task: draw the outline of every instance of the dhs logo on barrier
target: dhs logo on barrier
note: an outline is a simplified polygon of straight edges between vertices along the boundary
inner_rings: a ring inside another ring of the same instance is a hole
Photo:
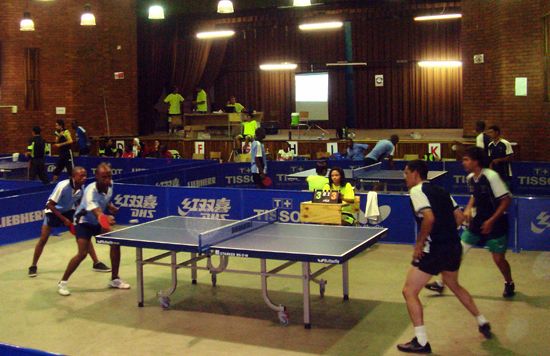
[[[198,217],[218,219],[228,219],[231,208],[231,200],[223,197],[224,198],[217,199],[185,198],[178,207],[178,215],[186,217]]]
[[[131,211],[131,217],[140,218],[149,218],[153,219],[156,212],[156,208],[158,204],[158,197],[154,195],[143,195],[119,194],[114,197],[113,202],[117,207],[122,208],[129,208]]]
[[[535,220],[531,222],[531,231],[536,234],[542,234],[548,229],[550,229],[550,216],[549,212],[545,211],[543,211],[537,216]]]
[[[180,182],[179,178],[175,178],[170,180],[158,182],[154,185],[159,186],[180,186]]]

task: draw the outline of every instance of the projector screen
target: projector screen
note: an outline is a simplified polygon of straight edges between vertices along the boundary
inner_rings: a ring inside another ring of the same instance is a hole
[[[295,88],[296,112],[309,112],[309,121],[321,121],[328,120],[328,84],[329,80],[327,71],[322,73],[313,73],[295,74]]]

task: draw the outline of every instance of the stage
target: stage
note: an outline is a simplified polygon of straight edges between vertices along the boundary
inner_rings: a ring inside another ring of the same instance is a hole
[[[428,152],[428,145],[434,143],[441,144],[441,158],[453,160],[461,157],[461,152],[464,146],[473,145],[475,141],[475,137],[463,137],[463,129],[427,129],[363,130],[358,129],[352,130],[355,134],[354,141],[358,143],[366,143],[373,147],[378,140],[388,138],[394,134],[399,135],[400,141],[396,148],[395,158],[410,158],[417,154],[420,159]],[[279,129],[277,134],[268,135],[264,141],[265,145],[271,156],[275,159],[278,150],[284,147],[286,141],[293,141],[298,143],[298,155],[306,158],[317,159],[324,152],[328,152],[327,143],[337,143],[339,152],[345,152],[346,142],[336,138],[336,129],[321,130],[314,128],[308,129]],[[218,136],[212,135],[207,139],[200,137],[187,139],[182,131],[178,134],[169,134],[165,132],[157,132],[153,134],[139,136],[140,140],[147,146],[152,145],[156,139],[167,145],[169,149],[178,151],[183,158],[191,158],[196,151],[196,142],[203,142],[201,148],[205,158],[209,158],[212,152],[220,152],[222,161],[228,161],[235,143],[226,136]],[[124,140],[128,142],[134,137],[127,135],[112,135],[113,140]],[[98,142],[105,137],[92,137],[93,144],[92,153],[97,152]],[[519,148],[516,144],[514,148],[516,160],[520,160]]]

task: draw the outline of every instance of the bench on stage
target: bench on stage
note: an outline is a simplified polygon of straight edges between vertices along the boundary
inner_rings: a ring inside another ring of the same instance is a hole
[[[326,281],[318,278],[336,265],[342,265],[343,300],[349,300],[348,261],[377,242],[387,234],[387,228],[342,227],[302,224],[279,223],[277,208],[242,220],[205,219],[176,216],[171,216],[97,236],[97,243],[136,247],[136,253],[138,306],[142,307],[144,300],[143,266],[147,264],[169,266],[172,274],[172,284],[169,290],[158,293],[161,307],[168,308],[170,304],[170,295],[175,291],[177,283],[177,269],[182,268],[190,268],[192,283],[196,284],[198,270],[205,270],[211,273],[212,285],[216,285],[218,273],[227,272],[257,275],[261,276],[261,286],[264,302],[278,314],[279,321],[284,325],[288,324],[288,314],[285,306],[273,303],[268,296],[268,277],[290,278],[302,280],[303,298],[303,320],[305,328],[311,328],[310,313],[310,282],[319,283],[321,298],[324,294]],[[227,269],[229,257],[255,258],[260,260],[260,271]],[[143,248],[169,251],[143,260]],[[301,274],[279,273],[296,263],[301,263]],[[267,259],[285,261],[275,268],[267,270]],[[177,252],[187,252],[191,254],[190,259],[178,263]],[[220,255],[219,266],[214,266],[211,260],[211,255]],[[311,268],[312,262],[321,264],[318,270],[312,272]],[[166,257],[170,257],[170,263],[158,261]],[[206,266],[197,265],[200,260],[206,260]]]

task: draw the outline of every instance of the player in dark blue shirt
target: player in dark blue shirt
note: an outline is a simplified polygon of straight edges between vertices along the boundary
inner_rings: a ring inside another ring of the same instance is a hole
[[[492,254],[493,259],[505,279],[503,297],[512,297],[515,293],[515,287],[512,277],[510,265],[505,257],[508,240],[508,217],[506,211],[511,203],[511,194],[497,172],[483,167],[487,164],[487,157],[482,149],[478,147],[470,147],[465,152],[463,159],[463,166],[469,174],[467,180],[471,195],[469,202],[465,210],[465,217],[469,225],[461,237],[464,255],[475,245],[486,246]],[[442,282],[437,281],[426,285],[427,289],[441,293],[445,290]]]
[[[397,345],[398,349],[403,352],[426,353],[431,353],[431,347],[428,341],[423,318],[423,308],[418,296],[420,291],[433,275],[442,274],[445,283],[465,307],[476,319],[479,331],[487,338],[491,338],[490,325],[485,317],[479,311],[469,292],[458,283],[458,273],[461,261],[462,249],[457,230],[464,218],[458,206],[447,191],[440,187],[433,185],[427,181],[428,167],[426,161],[416,160],[408,163],[404,171],[406,183],[409,189],[413,212],[419,227],[416,244],[414,249],[412,265],[409,270],[403,289],[403,293],[411,320],[414,326],[415,336],[409,343]]]

